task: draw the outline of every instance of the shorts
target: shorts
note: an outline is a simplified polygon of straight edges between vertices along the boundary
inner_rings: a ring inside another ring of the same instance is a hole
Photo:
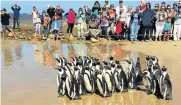
[[[10,31],[10,26],[8,25],[2,25],[2,30],[6,30]]]

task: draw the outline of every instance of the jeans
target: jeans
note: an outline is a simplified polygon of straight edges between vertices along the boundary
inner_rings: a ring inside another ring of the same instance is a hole
[[[143,30],[143,40],[145,41],[146,40],[150,40],[152,33],[152,29],[153,29],[152,25],[143,25],[144,29]]]
[[[140,27],[141,26],[137,23],[139,22],[133,22],[131,25],[131,31],[130,40],[137,40],[137,37],[138,31]]]
[[[62,32],[62,23],[63,23],[61,19],[60,22],[60,28],[59,32]]]
[[[17,24],[17,28],[20,28],[19,27],[19,20],[20,22],[19,17],[13,17],[13,29],[15,29],[16,28],[16,24]]]

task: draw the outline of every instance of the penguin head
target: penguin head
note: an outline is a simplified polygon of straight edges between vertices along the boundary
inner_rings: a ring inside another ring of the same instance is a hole
[[[115,62],[116,64],[120,64],[120,63],[117,59]]]
[[[126,60],[127,63],[131,65],[132,64],[131,60]]]
[[[96,63],[94,62],[93,61],[92,66],[96,66]]]
[[[97,62],[100,60],[97,58],[94,59],[96,63]]]
[[[120,64],[118,65],[117,66],[118,69],[122,69],[122,67]]]
[[[79,68],[75,66],[74,69],[74,71],[78,71],[79,69]]]
[[[150,74],[151,76],[150,71],[146,70],[145,70],[142,72],[142,76],[145,77],[149,77],[151,80],[151,77]]]
[[[162,72],[167,72],[167,69],[164,65],[162,68]]]
[[[81,66],[82,64],[82,63],[79,59],[76,63],[76,66]]]
[[[110,59],[111,60],[115,59],[111,56]]]
[[[111,67],[109,66],[105,66],[106,71],[107,70],[111,70]]]
[[[114,68],[115,68],[115,64],[111,64],[111,67]]]
[[[108,62],[104,61],[103,62],[104,65],[108,65]]]
[[[152,60],[154,67],[157,63],[158,65],[158,58],[156,56],[153,56],[149,58]]]
[[[88,70],[91,68],[88,66],[87,66],[83,69]]]
[[[147,56],[146,59],[146,61],[149,61],[150,60],[150,56]]]

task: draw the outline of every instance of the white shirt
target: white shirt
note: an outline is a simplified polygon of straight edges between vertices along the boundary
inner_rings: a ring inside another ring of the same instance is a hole
[[[117,6],[116,9],[116,13],[118,18],[120,15],[120,6]],[[126,6],[123,5],[123,10],[124,8],[123,14],[125,14],[127,10]]]
[[[36,18],[35,23],[41,23],[41,19],[40,18]]]
[[[32,11],[32,14],[33,18],[37,18],[37,12],[36,11]]]

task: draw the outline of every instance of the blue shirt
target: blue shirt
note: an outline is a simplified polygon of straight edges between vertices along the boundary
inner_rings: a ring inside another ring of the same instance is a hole
[[[171,23],[166,22],[164,25],[164,31],[170,31],[171,29]]]
[[[18,12],[22,9],[18,6],[16,7],[13,6],[11,9],[14,11],[14,17],[19,17],[20,16],[20,12]]]

